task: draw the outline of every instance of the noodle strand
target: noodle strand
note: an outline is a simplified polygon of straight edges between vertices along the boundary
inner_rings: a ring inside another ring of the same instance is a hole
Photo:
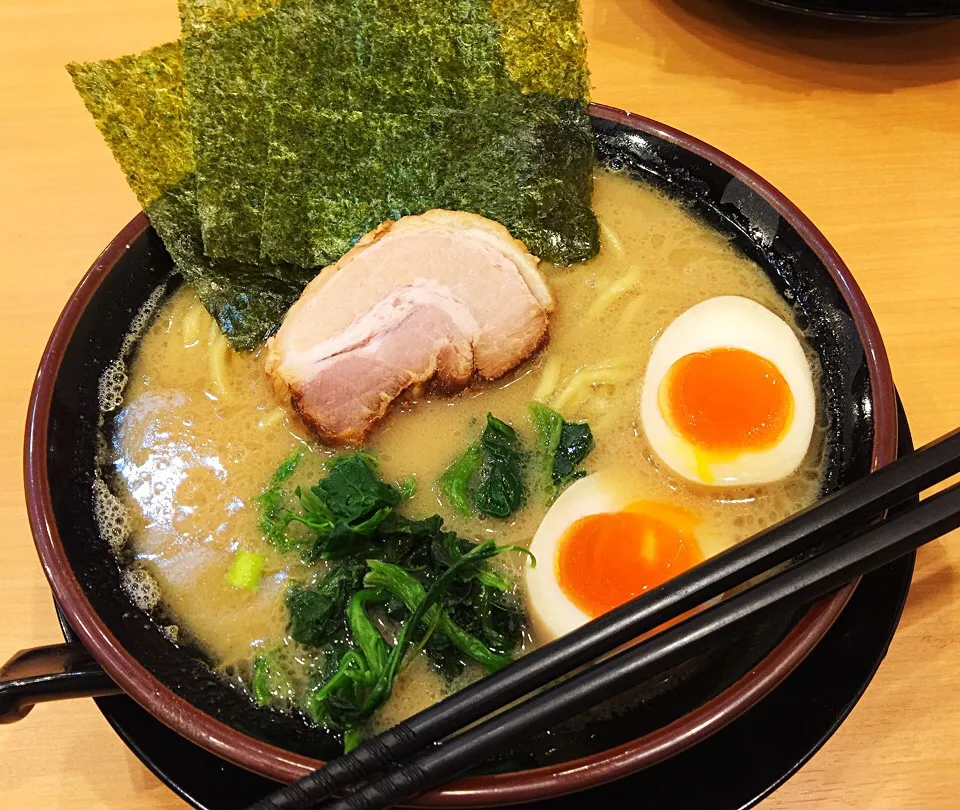
[[[553,355],[548,358],[544,365],[538,385],[532,398],[536,401],[545,403],[549,399],[556,389],[559,379],[561,364],[560,357]]]
[[[202,315],[205,311],[200,303],[194,302],[188,306],[180,319],[181,327],[181,332],[184,342],[184,347],[189,348],[199,343],[201,336],[201,321]]]
[[[593,303],[587,313],[587,317],[595,317],[604,312],[620,297],[636,288],[641,283],[641,272],[639,268],[635,267],[611,283]]]
[[[231,350],[225,337],[221,334],[215,322],[212,327],[217,330],[217,337],[212,341],[209,351],[209,372],[212,385],[215,394],[220,401],[225,402],[233,401],[232,393],[228,382],[229,372],[229,357]]]

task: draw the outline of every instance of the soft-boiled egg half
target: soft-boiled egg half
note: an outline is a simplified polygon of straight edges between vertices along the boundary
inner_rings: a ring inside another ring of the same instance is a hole
[[[803,461],[812,439],[816,412],[814,387],[810,364],[792,327],[760,304],[740,296],[724,296],[707,299],[682,313],[664,330],[654,346],[644,378],[640,399],[640,421],[655,454],[678,474],[692,481],[716,487],[769,483],[791,474]]]
[[[533,633],[542,644],[553,640],[692,567],[702,560],[700,540],[709,529],[694,513],[679,506],[647,499],[620,476],[604,471],[578,480],[562,493],[541,522],[530,547],[538,564],[525,570],[526,598]]]

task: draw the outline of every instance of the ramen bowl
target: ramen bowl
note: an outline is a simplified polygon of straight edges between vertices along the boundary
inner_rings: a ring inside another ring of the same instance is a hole
[[[127,335],[148,300],[171,293],[182,282],[160,240],[142,214],[123,229],[95,263],[70,298],[44,352],[30,402],[25,443],[26,500],[37,549],[55,597],[83,645],[116,686],[177,733],[230,762],[282,783],[301,777],[338,753],[336,740],[292,714],[261,708],[214,673],[200,650],[172,642],[155,619],[134,606],[121,585],[121,566],[98,527],[92,494],[96,478],[101,420],[97,385],[109,367],[131,351]],[[759,266],[793,310],[821,364],[829,428],[824,492],[834,490],[895,459],[897,443],[896,399],[887,359],[875,321],[849,270],[813,224],[777,190],[734,159],[683,133],[640,116],[599,105],[591,105],[598,164],[626,172],[677,200]],[[829,629],[855,588],[853,584],[800,611],[788,611],[743,633],[740,637],[635,687],[630,694],[480,765],[466,778],[418,798],[417,806],[448,807],[488,806],[543,799],[596,786],[653,765],[708,737],[761,700],[799,664]]]

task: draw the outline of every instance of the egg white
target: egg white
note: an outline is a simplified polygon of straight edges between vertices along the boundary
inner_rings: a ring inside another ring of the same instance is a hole
[[[538,565],[525,568],[525,583],[528,613],[534,635],[542,643],[549,642],[583,625],[592,618],[573,603],[562,590],[558,581],[557,554],[561,538],[575,522],[586,516],[620,511],[635,500],[612,476],[598,473],[583,478],[575,482],[562,493],[548,511],[538,528],[530,547]]]
[[[644,378],[640,399],[640,419],[642,427],[656,455],[679,475],[697,483],[716,486],[730,486],[768,483],[789,475],[801,464],[808,450],[814,429],[816,410],[812,372],[801,344],[791,327],[760,304],[740,296],[720,296],[703,301],[682,313],[664,330],[654,347]],[[776,366],[792,393],[794,406],[791,424],[774,445],[764,450],[743,452],[734,457],[712,458],[672,430],[661,411],[659,394],[662,383],[673,364],[686,355],[722,348],[744,349],[764,358]]]

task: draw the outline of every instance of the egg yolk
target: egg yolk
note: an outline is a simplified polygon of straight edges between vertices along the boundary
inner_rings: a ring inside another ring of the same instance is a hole
[[[681,508],[653,502],[635,502],[620,512],[585,516],[571,525],[560,539],[556,559],[556,577],[561,590],[582,611],[592,617],[596,617],[626,602],[700,562],[702,558],[694,536],[696,518],[689,512]]]
[[[717,455],[735,455],[745,451],[759,451],[773,446],[788,428],[793,414],[793,394],[778,368],[768,360],[752,352],[736,348],[717,348],[684,356],[674,363],[665,377],[659,392],[661,412],[673,430],[696,447]]]

